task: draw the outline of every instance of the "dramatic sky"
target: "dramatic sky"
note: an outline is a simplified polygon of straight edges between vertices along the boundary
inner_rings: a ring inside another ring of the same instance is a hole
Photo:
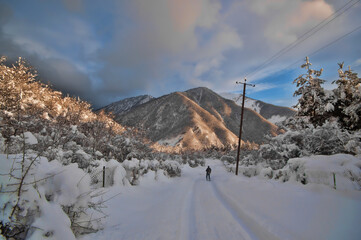
[[[299,67],[305,57],[309,55],[315,69],[324,68],[323,78],[327,80],[326,87],[332,88],[331,81],[337,77],[337,63],[343,61],[357,72],[361,69],[361,28],[330,45],[329,44],[361,26],[361,3],[357,0],[176,0],[46,0],[0,0],[0,54],[7,56],[10,61],[22,55],[37,71],[42,81],[51,84],[54,88],[92,102],[94,109],[123,98],[144,94],[149,94],[156,97],[176,91],[181,91],[200,86],[208,87],[217,92],[237,92],[243,88],[234,82],[242,80],[247,74],[247,81],[256,84],[256,88],[247,88],[247,96],[279,105],[292,106],[297,100],[292,97],[295,87],[292,81],[302,72]],[[285,47],[294,42],[306,32],[347,4],[343,13],[313,35],[280,57],[260,68],[264,62]]]

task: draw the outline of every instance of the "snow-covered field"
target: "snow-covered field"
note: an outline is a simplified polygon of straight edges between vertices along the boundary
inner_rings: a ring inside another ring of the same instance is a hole
[[[294,181],[283,183],[279,181],[263,179],[259,177],[248,178],[243,176],[235,176],[227,171],[221,162],[217,160],[207,160],[206,164],[212,168],[211,182],[205,181],[205,167],[190,168],[186,164],[182,170],[182,177],[169,179],[164,177],[154,182],[154,171],[140,179],[140,185],[136,187],[126,187],[118,186],[110,188],[106,197],[116,196],[105,203],[107,207],[106,212],[109,216],[106,221],[104,230],[90,235],[83,236],[81,240],[100,239],[144,240],[177,239],[225,239],[229,240],[236,239],[306,239],[343,239],[347,240],[360,239],[361,233],[361,192],[356,190],[335,190],[330,186],[318,184],[310,184],[304,185]]]

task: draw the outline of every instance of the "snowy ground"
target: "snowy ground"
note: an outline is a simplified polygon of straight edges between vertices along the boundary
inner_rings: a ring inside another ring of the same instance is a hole
[[[140,186],[119,188],[119,186],[109,189],[108,197],[121,193],[107,202],[107,212],[109,216],[104,230],[83,237],[82,240],[97,239],[101,240],[122,239],[143,240],[196,239],[225,239],[229,240],[236,239],[329,239],[360,239],[361,233],[361,192],[349,190],[345,191],[335,190],[328,186],[316,184],[303,185],[293,182],[281,183],[276,181],[257,178],[237,177],[227,172],[220,161],[210,160],[206,163],[212,167],[212,182],[205,181],[205,167],[192,168],[185,166],[182,171],[182,177],[168,180],[163,179],[156,182],[150,180],[154,176],[149,176],[141,181]]]

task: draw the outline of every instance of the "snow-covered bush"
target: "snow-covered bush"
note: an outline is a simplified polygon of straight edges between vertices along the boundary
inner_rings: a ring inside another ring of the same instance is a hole
[[[236,160],[234,156],[224,155],[219,159],[223,162],[225,162],[225,161],[229,163],[234,163]]]
[[[361,144],[360,131],[354,132],[350,132],[344,129],[341,129],[336,122],[327,122],[321,126],[314,127],[311,123],[305,128],[300,127],[294,128],[294,119],[290,118],[288,121],[292,122],[292,129],[285,121],[285,127],[287,130],[285,133],[269,139],[268,143],[260,146],[260,150],[249,155],[249,158],[257,158],[259,162],[266,162],[273,169],[279,169],[286,165],[288,160],[292,158],[314,155],[330,155],[339,153],[360,154]]]
[[[183,162],[184,164],[188,164],[191,167],[205,166],[205,160],[203,156],[198,153],[186,153],[188,154],[184,154],[183,157],[184,161]]]
[[[260,177],[261,176],[265,178],[272,179],[274,174],[272,168],[268,167],[266,168],[261,169],[260,173]]]
[[[340,153],[345,153],[355,155],[361,154],[361,131],[350,132],[345,129],[341,129],[336,122],[327,122],[321,126],[315,127],[304,119],[299,119],[290,118],[284,122],[283,128],[287,130],[285,133],[268,139],[268,143],[261,145],[259,150],[241,151],[240,160],[240,172],[246,176],[252,176],[261,172],[255,171],[255,167],[260,168],[270,168],[274,170],[282,169],[288,166],[289,159],[315,155],[332,155]],[[232,158],[225,155],[221,159],[228,170],[234,172],[236,163]],[[288,180],[289,176],[289,172],[280,171],[272,173],[276,179]],[[299,179],[304,179],[301,181],[307,181],[305,176],[299,175]],[[296,123],[301,121],[301,125]]]
[[[42,239],[46,237],[52,237],[49,239],[75,239],[75,235],[89,231],[93,231],[101,228],[101,219],[96,220],[99,214],[95,211],[98,205],[92,201],[92,196],[93,192],[90,185],[90,176],[80,169],[77,164],[71,164],[64,166],[56,160],[49,162],[46,158],[33,154],[24,155],[20,154],[7,156],[0,153],[1,177],[1,210],[2,208],[1,221],[2,235],[16,239]]]
[[[263,168],[263,166],[261,165],[248,165],[250,166],[243,165],[239,165],[238,174],[241,175],[248,177],[253,177],[259,175]],[[223,162],[227,170],[228,171],[234,173],[236,172],[236,166],[235,164],[231,164],[227,162]]]
[[[130,160],[126,160],[122,162],[122,165],[126,171],[126,176],[129,181],[132,185],[136,185],[139,184],[139,178],[143,175],[147,174],[149,171],[153,171],[158,172],[156,171],[161,170],[170,177],[177,177],[181,176],[181,167],[178,161],[172,160],[139,160],[134,158]]]
[[[330,156],[323,156],[323,155],[289,159],[287,166],[280,170],[283,176],[277,178],[286,181],[296,181],[304,184],[313,183],[322,184],[339,189],[350,189],[361,190],[361,157],[354,156],[346,154],[338,154]],[[285,175],[287,179],[283,179]]]
[[[128,160],[124,160],[122,163],[122,165],[126,171],[126,176],[129,181],[132,185],[138,185],[139,183],[139,171],[144,169],[141,169],[140,162],[138,159],[132,158],[134,159]]]
[[[181,168],[180,164],[176,161],[168,160],[161,162],[160,167],[167,172],[170,177],[176,177],[174,176],[180,177],[181,175]]]
[[[127,178],[127,173],[125,169],[122,165],[122,164],[117,161],[114,159],[108,160],[110,161],[106,161],[103,159],[95,161],[92,163],[91,174],[92,184],[100,188],[103,184],[103,170],[104,172],[105,180],[104,185],[105,187],[114,186],[126,186],[130,185],[130,184]]]

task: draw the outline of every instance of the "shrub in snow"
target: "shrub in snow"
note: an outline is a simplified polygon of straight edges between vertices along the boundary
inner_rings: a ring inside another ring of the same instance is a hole
[[[170,177],[180,177],[181,175],[181,168],[179,163],[175,161],[167,160],[162,162],[161,163],[160,165],[163,170],[165,170]]]
[[[186,162],[189,166],[194,168],[195,167],[201,166],[205,166],[205,162],[204,158],[199,158],[195,156],[189,155],[188,156]]]
[[[262,165],[256,164],[258,165],[242,166],[244,165],[239,166],[239,174],[242,174],[243,176],[250,177],[256,176],[260,174],[263,167]],[[232,166],[232,172],[235,172],[235,166]]]
[[[77,163],[78,163],[79,167],[83,169],[88,167],[92,159],[92,156],[88,154],[81,149],[79,149],[73,154],[72,158],[72,162]]]
[[[361,147],[360,136],[360,132],[349,132],[345,129],[341,129],[336,122],[327,122],[321,126],[315,127],[311,124],[304,128],[294,125],[295,120],[291,118],[286,121],[284,126],[287,130],[285,133],[269,139],[268,143],[260,146],[260,150],[258,152],[254,152],[253,155],[258,155],[257,157],[260,162],[265,162],[274,169],[279,169],[286,165],[289,159],[298,157],[314,155],[329,155],[341,153],[359,154]]]
[[[260,156],[265,159],[278,159],[282,158],[282,157],[281,153],[278,152],[279,148],[273,144],[263,144],[265,145],[261,145],[260,150]]]
[[[116,187],[117,185],[128,186],[129,182],[127,178],[127,173],[125,169],[122,165],[122,164],[117,161],[114,159],[108,160],[110,161],[106,161],[103,159],[95,161],[94,162],[91,171],[92,184],[94,184],[100,188],[103,184],[103,167],[105,167],[104,171],[105,175],[105,181],[104,186],[107,187],[115,185]]]
[[[132,185],[138,185],[139,183],[139,178],[143,175],[147,174],[149,171],[153,171],[158,172],[156,171],[161,170],[170,177],[176,177],[181,176],[181,168],[180,163],[174,160],[139,160],[134,158],[130,160],[126,160],[122,162],[122,165],[126,171],[126,176],[129,181]]]
[[[129,181],[132,185],[138,185],[139,183],[138,179],[139,179],[140,161],[137,159],[134,158],[130,160],[126,160],[122,162],[122,165],[126,171],[126,176]]]
[[[249,166],[251,167],[243,167],[239,168],[240,172],[245,176],[249,177],[256,176],[257,174],[257,168],[253,166]]]
[[[274,175],[272,168],[268,167],[266,168],[261,169],[260,174],[260,176],[265,177],[263,178],[272,179],[273,177],[273,173]]]
[[[338,154],[330,156],[321,156],[323,155],[290,159],[287,165],[281,170],[283,175],[287,176],[286,181],[289,180],[300,182],[304,184],[312,183],[323,184],[332,187],[336,187],[336,189],[348,189],[361,190],[361,158],[355,156],[344,154]],[[334,186],[334,174],[335,176],[336,186]],[[282,180],[282,177],[278,178]]]
[[[351,153],[356,153],[354,154],[360,155],[361,153],[361,146],[360,142],[361,138],[361,132],[359,132],[355,137],[355,135],[348,141],[347,142],[345,146],[344,146],[346,150],[347,151]]]
[[[49,162],[46,158],[33,155],[9,155],[8,159],[6,155],[0,154],[1,176],[1,208],[3,212],[1,215],[1,227],[6,233],[8,238],[11,236],[16,239],[25,239],[23,238],[36,239],[50,237],[57,239],[61,239],[65,236],[69,239],[75,239],[75,235],[88,231],[93,231],[101,227],[101,220],[92,218],[100,215],[94,210],[99,206],[92,201],[92,192],[90,186],[90,177],[75,164],[64,166],[56,160]],[[14,231],[14,229],[22,229],[18,232]]]
[[[240,169],[241,173],[247,176],[252,176],[261,172],[259,171],[254,171],[255,167],[269,167],[273,170],[280,170],[272,173],[275,179],[280,179],[287,182],[292,171],[283,171],[288,165],[289,159],[300,157],[316,155],[332,155],[340,153],[346,153],[355,155],[360,154],[361,146],[361,131],[351,132],[340,128],[336,122],[327,122],[321,126],[314,126],[303,119],[298,119],[290,118],[284,122],[283,126],[287,131],[283,134],[268,139],[268,143],[260,146],[259,151],[241,151],[240,158]],[[225,157],[220,158],[228,170],[234,172],[235,170],[235,161],[232,162],[232,158]],[[307,183],[308,179],[307,172],[296,175],[299,182]],[[300,121],[302,124],[295,124]]]
[[[225,161],[229,163],[234,163],[236,160],[234,156],[224,155],[219,159],[223,162],[225,162]]]

